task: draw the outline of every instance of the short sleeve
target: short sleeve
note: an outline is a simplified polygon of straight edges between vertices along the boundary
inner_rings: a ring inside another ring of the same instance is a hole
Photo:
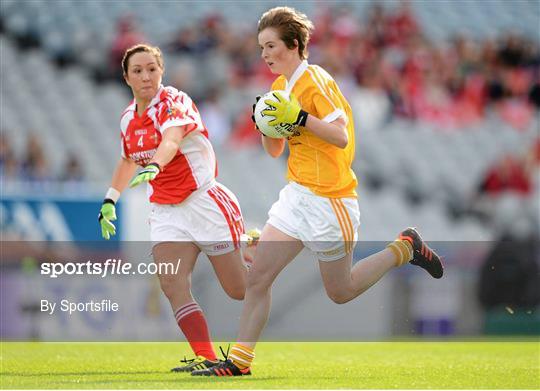
[[[285,88],[285,78],[282,76],[281,76],[274,80],[274,81],[271,86],[271,91],[280,90],[284,90]]]
[[[188,128],[197,127],[196,118],[190,115],[188,111],[185,107],[178,102],[168,102],[162,109],[160,114],[158,118],[159,130],[162,134],[168,128],[176,126],[182,127],[187,126]]]
[[[128,133],[129,124],[133,118],[133,112],[128,107],[122,114],[120,122],[120,142],[121,154],[122,158],[126,158],[129,156],[127,143],[129,140],[129,136],[126,136]],[[134,106],[134,103],[131,104]]]
[[[324,121],[329,123],[335,121],[337,118],[342,117],[346,120],[348,120],[344,111],[340,106],[339,101],[336,97],[334,102],[333,97],[327,95],[330,95],[322,91],[317,88],[314,92],[311,99],[318,118]]]
[[[123,132],[120,132],[121,153],[121,157],[125,159],[128,156],[126,143],[125,138]]]

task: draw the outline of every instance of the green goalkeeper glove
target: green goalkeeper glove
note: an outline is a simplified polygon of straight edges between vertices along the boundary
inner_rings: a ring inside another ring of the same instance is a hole
[[[115,211],[115,202],[107,197],[103,202],[98,218],[98,220],[101,226],[102,237],[107,240],[116,233],[116,229],[112,221],[115,221],[117,219]]]
[[[156,163],[150,163],[141,170],[132,180],[129,184],[129,187],[132,188],[144,182],[148,182],[154,180],[160,172],[160,166]]]
[[[268,125],[275,126],[281,123],[285,123],[300,126],[305,126],[307,121],[308,113],[303,111],[296,97],[292,93],[290,96],[290,100],[288,100],[282,96],[279,92],[274,92],[273,94],[278,100],[278,102],[270,100],[265,100],[266,105],[273,106],[274,110],[265,110],[261,112],[265,115],[274,116],[274,120],[268,122]]]

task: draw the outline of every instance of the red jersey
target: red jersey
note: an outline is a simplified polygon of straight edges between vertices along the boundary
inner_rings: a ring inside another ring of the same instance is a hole
[[[121,133],[122,157],[131,159],[140,166],[144,166],[148,164],[154,155],[162,139],[163,134],[167,128],[178,126],[184,128],[184,137],[175,156],[162,170],[154,180],[148,183],[148,191],[150,202],[161,204],[175,204],[181,202],[197,189],[211,185],[217,174],[217,164],[213,148],[208,139],[208,133],[203,123],[195,104],[187,94],[172,87],[165,87],[161,86],[147,108],[140,117],[137,112],[135,99],[124,111],[121,118]]]

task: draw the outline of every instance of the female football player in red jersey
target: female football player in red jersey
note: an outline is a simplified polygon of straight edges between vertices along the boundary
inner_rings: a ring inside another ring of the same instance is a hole
[[[306,247],[316,254],[324,287],[329,298],[340,305],[352,300],[368,289],[390,270],[410,262],[427,270],[435,278],[442,278],[443,270],[439,256],[426,246],[415,229],[407,228],[383,250],[366,258],[352,266],[353,249],[356,242],[360,215],[356,193],[357,179],[351,167],[355,152],[354,125],[351,108],[333,78],[323,68],[307,63],[307,46],[313,25],[306,16],[289,7],[276,7],[263,14],[258,25],[258,40],[262,53],[261,57],[277,77],[272,86],[271,91],[284,90],[292,95],[290,100],[275,92],[278,101],[266,100],[266,105],[273,106],[262,113],[276,118],[268,124],[288,124],[294,126],[288,138],[261,137],[265,152],[274,157],[280,156],[288,142],[289,151],[287,176],[289,183],[281,191],[278,199],[269,212],[269,218],[262,232],[254,262],[249,274],[237,342],[232,348],[227,360],[208,369],[192,371],[193,376],[239,376],[251,374],[250,367],[254,357],[254,348],[264,328],[270,312],[272,284],[282,270]]]
[[[245,292],[246,271],[239,239],[244,233],[244,224],[238,200],[232,192],[215,180],[217,169],[215,154],[196,106],[187,94],[172,87],[163,87],[162,80],[164,65],[160,48],[140,44],[126,50],[122,62],[124,79],[132,91],[134,99],[121,116],[121,156],[113,175],[111,185],[105,196],[99,217],[103,238],[108,239],[117,232],[113,223],[116,219],[115,204],[126,187],[147,183],[147,193],[151,204],[150,229],[154,260],[157,264],[181,259],[178,274],[159,274],[160,287],[169,301],[178,324],[194,351],[196,358],[184,366],[172,369],[178,372],[186,372],[210,367],[218,363],[203,312],[191,294],[191,275],[198,256],[201,251],[207,255],[225,292],[233,299],[242,300]],[[138,166],[144,168],[130,181]]]

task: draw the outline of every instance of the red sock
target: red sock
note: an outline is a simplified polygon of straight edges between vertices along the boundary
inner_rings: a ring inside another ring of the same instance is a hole
[[[218,360],[212,345],[206,320],[202,311],[198,304],[195,302],[191,302],[179,308],[175,312],[175,318],[180,328],[184,334],[196,356],[202,356],[209,360],[213,361]]]

